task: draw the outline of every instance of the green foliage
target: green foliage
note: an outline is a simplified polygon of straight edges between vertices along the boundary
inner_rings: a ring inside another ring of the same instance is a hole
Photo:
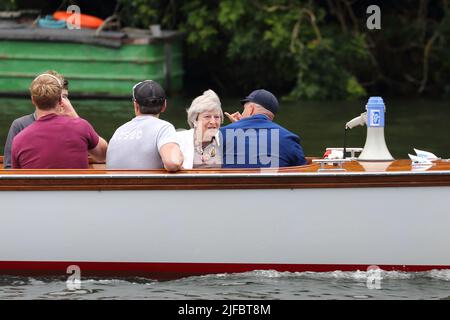
[[[408,6],[409,0],[398,0],[395,6],[383,8],[382,31],[371,31],[366,29],[366,6],[355,1],[339,0],[320,1],[304,0],[191,0],[181,1],[131,0],[119,0],[122,5],[122,18],[128,25],[145,28],[156,20],[166,28],[185,31],[188,76],[203,80],[208,85],[212,84],[229,93],[245,94],[248,90],[263,87],[278,93],[285,93],[287,99],[351,99],[371,94],[449,94],[450,70],[449,55],[450,15],[446,7],[447,1],[432,2],[427,0],[419,0],[419,8]],[[429,44],[429,53],[425,50]]]
[[[14,10],[18,7],[17,6],[16,0],[1,0],[0,3],[0,11],[9,11]]]
[[[337,56],[333,54],[335,47],[334,41],[330,40],[323,40],[319,43],[312,42],[299,51],[296,57],[299,70],[297,77],[297,84],[287,99],[327,99],[329,98],[334,99],[357,98],[366,94],[365,90],[361,86],[353,75],[342,66]]]
[[[219,32],[215,24],[215,20],[217,19],[217,8],[211,5],[211,1],[203,1],[196,0],[192,1],[187,1],[183,7],[182,5],[182,11],[187,13],[187,18],[180,26],[180,30],[187,32],[187,42],[191,45],[194,55],[199,54],[201,52],[206,52],[210,51],[211,53],[217,51],[220,45]]]
[[[219,5],[218,16],[218,21],[224,30],[231,31],[235,30],[239,24],[240,20],[246,12],[246,5],[244,1],[240,0],[233,0],[229,1],[221,1]]]
[[[148,29],[149,26],[153,24],[157,24],[160,18],[160,1],[150,0],[119,0],[119,2],[122,6],[121,16],[124,24],[131,27],[138,27]]]

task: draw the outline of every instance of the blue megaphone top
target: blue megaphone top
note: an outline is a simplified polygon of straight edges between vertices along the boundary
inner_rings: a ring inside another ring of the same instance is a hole
[[[385,125],[385,105],[383,99],[380,97],[370,97],[368,102],[366,106],[367,114],[367,126],[370,127],[384,127]]]

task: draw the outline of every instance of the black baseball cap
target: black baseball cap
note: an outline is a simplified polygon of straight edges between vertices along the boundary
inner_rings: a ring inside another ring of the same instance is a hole
[[[270,92],[264,89],[259,89],[254,91],[248,95],[245,99],[241,100],[242,105],[243,105],[248,102],[252,102],[260,105],[274,114],[276,114],[279,108],[279,103],[276,97]]]
[[[166,95],[164,89],[156,82],[152,80],[146,80],[136,84],[133,88],[133,99],[141,106],[147,106],[149,107],[162,105],[166,99]]]

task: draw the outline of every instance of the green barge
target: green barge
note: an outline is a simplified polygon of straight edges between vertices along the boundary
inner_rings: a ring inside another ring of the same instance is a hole
[[[98,32],[86,29],[78,30],[61,30],[34,28],[22,28],[10,29],[0,28],[0,95],[27,95],[29,86],[33,78],[38,74],[49,69],[53,69],[64,75],[69,80],[71,95],[93,97],[130,97],[132,86],[137,82],[147,79],[152,79],[162,84],[168,92],[180,91],[183,85],[182,50],[182,34],[174,31],[163,31],[160,36],[154,37],[148,32],[141,30],[129,30],[125,32],[112,32],[106,31]]]

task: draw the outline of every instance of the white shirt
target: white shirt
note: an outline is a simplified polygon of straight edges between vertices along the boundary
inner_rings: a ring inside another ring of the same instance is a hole
[[[140,115],[118,128],[111,139],[108,146],[106,160],[106,165],[107,169],[160,169],[164,168],[159,151],[163,145],[170,143],[178,143],[175,128],[168,122],[150,115]]]

